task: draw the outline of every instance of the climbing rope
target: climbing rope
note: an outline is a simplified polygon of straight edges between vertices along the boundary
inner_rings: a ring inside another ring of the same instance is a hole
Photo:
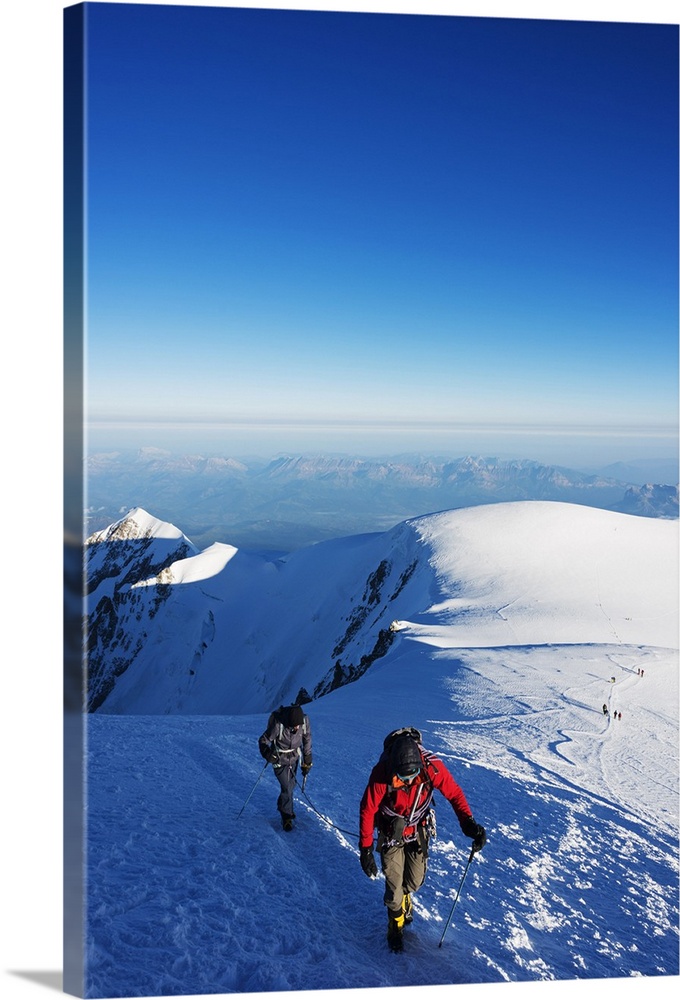
[[[359,839],[359,834],[344,829],[336,825],[319,811],[314,805],[307,794],[304,789],[304,782],[301,787],[296,776],[295,783],[306,800],[313,812],[330,827],[346,835]]]

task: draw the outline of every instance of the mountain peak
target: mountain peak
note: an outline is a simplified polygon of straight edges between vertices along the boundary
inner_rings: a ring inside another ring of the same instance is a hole
[[[141,507],[134,507],[127,512],[125,516],[101,531],[93,533],[87,540],[87,544],[98,542],[115,540],[149,538],[168,538],[172,539],[185,537],[181,531],[172,524],[158,519]]]

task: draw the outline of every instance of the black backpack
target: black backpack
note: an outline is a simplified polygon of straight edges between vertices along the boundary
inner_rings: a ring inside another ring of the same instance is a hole
[[[389,752],[395,741],[400,737],[407,736],[415,740],[420,746],[422,742],[422,735],[420,731],[414,727],[404,727],[391,732],[385,737],[383,745],[384,751]]]
[[[421,744],[422,736],[419,730],[414,727],[404,727],[391,732],[385,737],[383,745],[383,752],[380,759],[389,765],[396,751],[398,752],[399,744],[405,740],[416,743],[422,761],[423,755],[423,748]]]
[[[380,760],[389,764],[393,749],[401,739],[407,738],[416,742],[423,764],[427,781],[425,798],[411,820],[418,830],[417,839],[427,857],[427,837],[436,837],[436,823],[434,811],[432,806],[434,790],[427,769],[432,755],[422,747],[422,734],[414,727],[403,727],[389,733],[384,739],[383,750]],[[382,822],[380,826],[383,844],[403,844],[403,831],[408,818],[394,812],[389,801],[394,790],[390,784],[388,790],[388,801],[382,802],[381,811]]]

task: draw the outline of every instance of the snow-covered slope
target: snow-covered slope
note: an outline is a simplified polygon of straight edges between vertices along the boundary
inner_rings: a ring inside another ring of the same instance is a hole
[[[274,561],[218,543],[199,553],[181,533],[137,508],[115,526],[92,538],[89,545],[89,590],[90,708],[108,712],[236,713],[268,710],[284,700],[315,698],[358,677],[379,661],[395,656],[397,638],[416,638],[441,648],[613,642],[677,648],[677,522],[641,518],[568,504],[530,501],[464,509],[411,519],[386,532],[338,539],[296,551],[284,560]]]
[[[678,524],[618,515],[585,507],[536,502],[498,505],[429,516],[411,522],[428,554],[428,561],[435,573],[439,590],[425,616],[418,616],[418,635],[431,634],[440,645],[502,645],[613,641],[677,647],[678,639]]]
[[[585,980],[651,977],[678,976],[678,769],[677,524],[552,503],[520,503],[419,517],[384,534],[341,539],[304,550],[277,564],[223,545],[159,561],[152,575],[121,565],[120,582],[102,578],[92,598],[116,605],[121,636],[136,635],[140,647],[98,712],[87,716],[86,989],[91,996],[245,993]],[[436,795],[437,831],[402,956],[386,950],[382,879],[367,880],[358,860],[358,806],[386,732],[401,725],[416,725],[462,786],[489,843],[472,862],[443,946],[440,941],[470,852],[449,805]],[[304,792],[296,790],[297,829],[284,834],[275,811],[278,785],[258,754],[257,742],[275,700],[327,676],[329,663],[361,665],[362,650],[370,663],[356,678],[308,704],[315,761]],[[136,511],[131,521],[181,546],[182,537]]]
[[[277,783],[258,755],[256,743],[268,716],[90,716],[88,720],[89,808],[88,982],[92,996],[143,996],[309,990],[368,989],[439,984],[541,983],[599,980],[653,977],[656,992],[660,977],[678,976],[678,664],[673,652],[616,646],[547,647],[437,653],[416,642],[404,644],[398,657],[309,706],[315,757],[304,795],[296,789],[297,829],[283,834],[276,811]],[[419,726],[427,746],[441,754],[488,832],[489,842],[472,863],[442,948],[438,946],[470,851],[449,805],[436,795],[438,837],[431,846],[426,883],[415,897],[415,921],[407,931],[404,955],[394,957],[386,947],[382,881],[365,878],[358,860],[358,806],[370,770],[388,730],[402,724]]]

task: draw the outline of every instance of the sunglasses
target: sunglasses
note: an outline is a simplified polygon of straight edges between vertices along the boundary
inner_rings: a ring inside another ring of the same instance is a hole
[[[420,768],[411,773],[407,775],[397,774],[397,778],[401,781],[405,783],[409,783],[415,779],[420,772]]]

